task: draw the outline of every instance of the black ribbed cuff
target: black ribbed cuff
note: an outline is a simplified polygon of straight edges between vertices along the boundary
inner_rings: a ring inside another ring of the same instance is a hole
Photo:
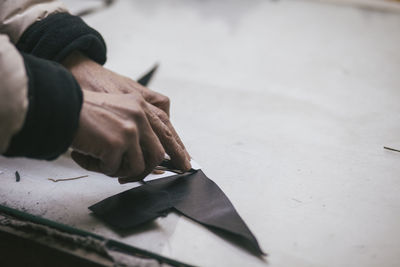
[[[106,45],[102,37],[97,31],[90,27],[79,17],[71,15],[67,13],[58,13],[50,15],[44,19],[34,23],[26,30],[20,38],[16,46],[21,51],[39,57],[60,62],[72,52],[75,50],[79,50],[87,56],[100,64],[104,64],[106,60]]]
[[[28,88],[29,105],[24,124],[21,130],[13,137],[9,146],[5,154],[7,156],[22,156],[40,159],[50,160],[55,158],[66,151],[71,144],[79,124],[79,117],[83,99],[81,88],[72,75],[64,67],[57,63],[51,61],[38,58],[27,54],[23,54],[26,70],[29,80]]]

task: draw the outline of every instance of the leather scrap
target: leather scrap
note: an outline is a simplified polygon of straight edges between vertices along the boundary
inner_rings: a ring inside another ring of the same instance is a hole
[[[203,225],[211,230],[217,229],[234,236],[245,247],[258,255],[266,255],[260,247],[257,240],[221,189],[200,170],[189,173],[181,174],[150,181],[141,186],[133,188],[105,199],[89,207],[90,210],[98,217],[110,225],[119,229],[129,229],[152,220],[164,214],[172,209],[175,209],[185,216]]]

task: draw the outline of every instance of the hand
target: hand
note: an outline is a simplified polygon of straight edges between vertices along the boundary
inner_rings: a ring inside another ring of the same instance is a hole
[[[165,96],[149,89],[126,77],[122,76],[107,69],[86,57],[82,54],[78,52],[74,52],[64,60],[63,64],[70,70],[81,86],[86,91],[100,92],[112,94],[123,94],[128,95],[132,94],[136,96],[140,94],[146,103],[145,113],[147,118],[151,118],[150,122],[152,129],[159,139],[164,149],[171,159],[176,168],[185,171],[190,169],[190,156],[186,150],[184,145],[176,132],[169,119],[169,111],[170,103],[169,99]],[[137,180],[139,176],[132,176],[133,178],[126,177],[120,180],[120,182],[125,182]],[[73,157],[76,158],[76,153],[73,153]],[[146,169],[145,173],[151,172]],[[144,150],[149,150],[145,146]],[[131,104],[136,105],[133,101]]]
[[[169,154],[176,167],[185,171],[190,169],[190,162],[185,151],[177,141],[174,134],[167,125],[167,116],[164,112],[145,101],[141,94],[133,92],[129,94],[112,94],[93,92],[84,90],[84,102],[81,112],[78,130],[72,144],[73,151],[71,155],[74,161],[87,170],[99,172],[115,177],[119,177],[120,183],[141,180],[147,175],[163,160],[165,152]],[[163,112],[158,114],[155,112]]]
[[[140,92],[146,101],[165,112],[169,116],[170,102],[169,98],[161,94],[141,85],[129,78],[118,74],[107,69],[95,62],[79,52],[72,52],[62,63],[65,67],[69,69],[81,86],[81,87],[91,91],[109,93],[117,93],[128,94],[134,92]]]

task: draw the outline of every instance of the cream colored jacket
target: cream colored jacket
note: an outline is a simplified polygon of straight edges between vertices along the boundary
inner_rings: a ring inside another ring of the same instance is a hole
[[[0,0],[0,154],[5,152],[12,137],[15,134],[22,128],[27,110],[28,104],[27,94],[28,86],[28,81],[22,57],[14,45],[18,40],[22,34],[31,24],[44,18],[51,14],[59,12],[67,12],[67,10],[61,2],[56,0]]]

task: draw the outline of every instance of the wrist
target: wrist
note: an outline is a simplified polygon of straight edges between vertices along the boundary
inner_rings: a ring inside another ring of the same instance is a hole
[[[82,63],[91,59],[87,58],[84,54],[77,50],[74,51],[73,51],[67,56],[65,58],[61,63],[63,66],[70,70],[78,66]]]
[[[79,51],[74,51],[68,55],[61,63],[65,68],[67,68],[78,82],[83,89],[94,91],[98,91],[98,87],[94,84],[96,81],[96,76],[98,75],[99,69],[103,67]]]

